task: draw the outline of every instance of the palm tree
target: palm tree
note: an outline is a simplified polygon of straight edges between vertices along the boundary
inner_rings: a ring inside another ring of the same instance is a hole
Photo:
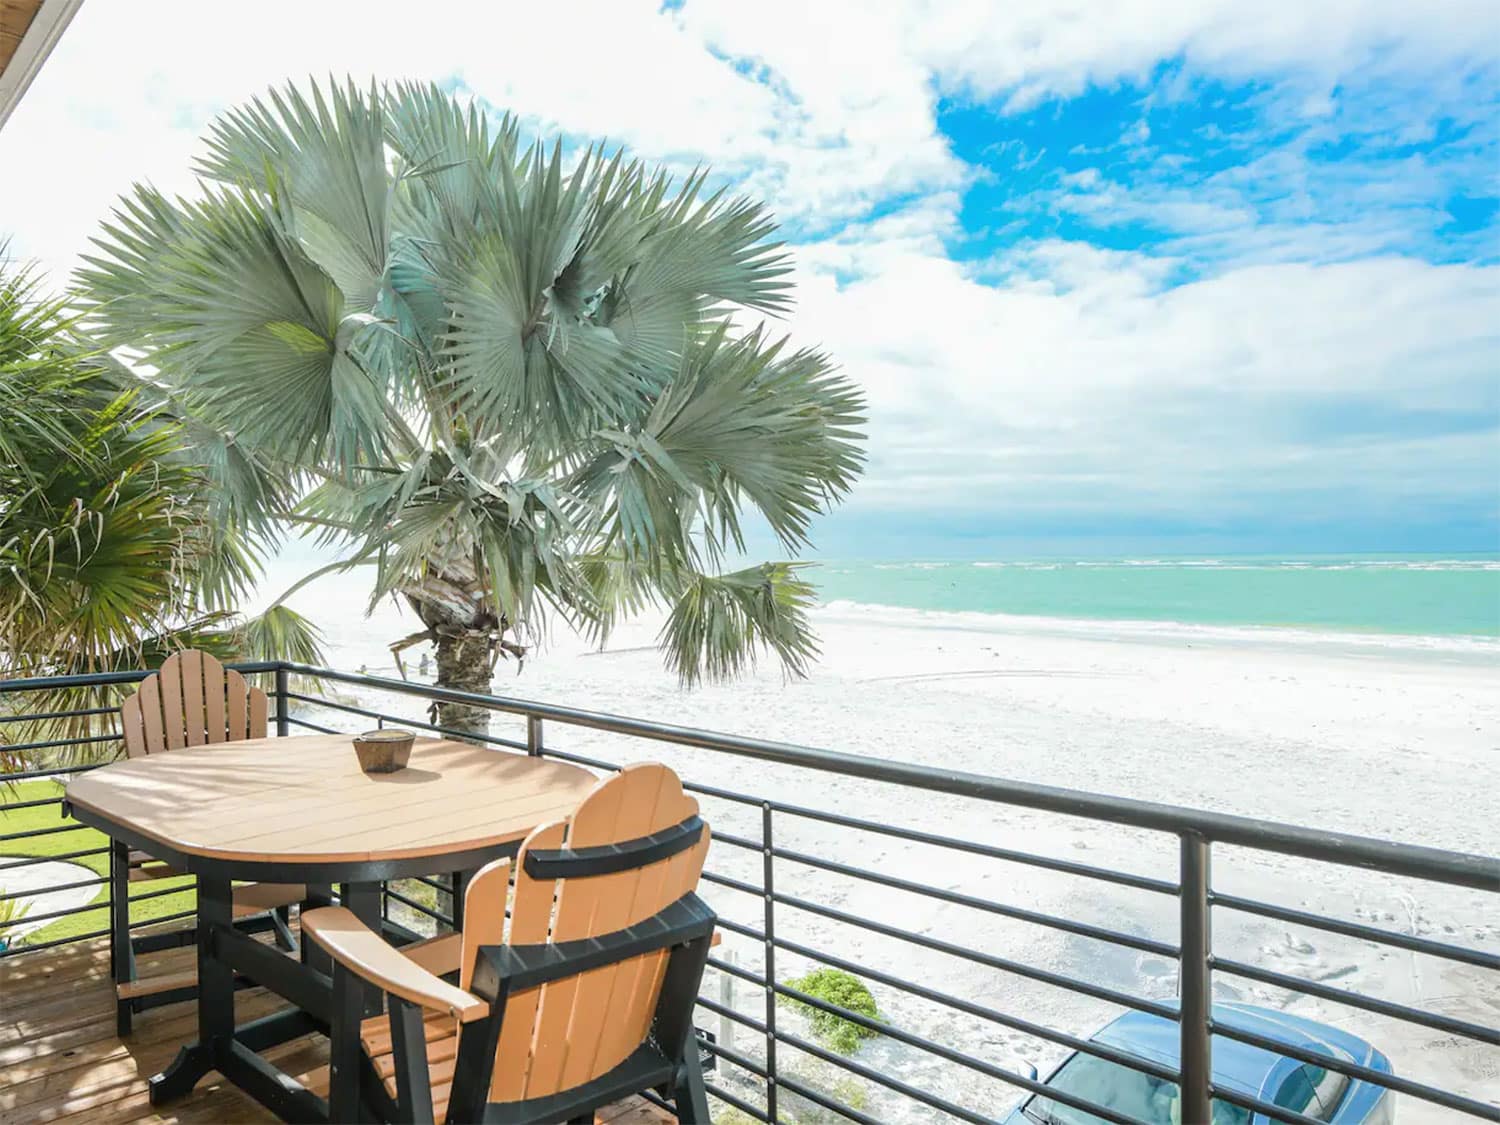
[[[83,344],[63,303],[42,297],[34,272],[0,263],[0,676],[59,675],[154,666],[179,647],[201,647],[227,657],[316,654],[316,635],[309,624],[284,609],[263,620],[245,621],[232,608],[255,573],[255,545],[220,511],[213,483],[196,464],[203,451],[187,444],[187,431],[161,395],[151,396],[136,378]],[[94,732],[95,716],[7,725],[12,745]],[[109,706],[113,690],[89,688],[25,701],[33,714]],[[0,768],[22,764],[0,741]]]
[[[744,551],[746,514],[760,516],[792,557],[808,544],[811,520],[846,492],[861,469],[862,396],[822,353],[772,340],[763,327],[736,329],[733,317],[783,313],[789,306],[788,263],[762,205],[708,191],[702,170],[675,186],[667,173],[592,145],[566,160],[560,144],[522,148],[515,119],[490,120],[431,86],[349,87],[288,89],[224,115],[209,130],[199,198],[171,200],[143,185],[122,200],[78,279],[104,342],[133,350],[206,431],[219,434],[256,467],[224,490],[239,523],[307,530],[342,550],[334,570],[372,566],[372,601],[398,595],[412,607],[423,629],[393,646],[433,641],[440,685],[487,692],[497,659],[524,656],[554,614],[601,640],[620,615],[656,603],[671,609],[659,641],[683,682],[735,674],[767,647],[795,674],[817,652],[806,615],[813,591],[796,562],[725,570]],[[486,711],[448,705],[439,714],[447,727],[482,732]]]

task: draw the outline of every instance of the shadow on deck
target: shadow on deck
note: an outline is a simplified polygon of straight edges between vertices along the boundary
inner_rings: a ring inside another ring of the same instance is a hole
[[[262,1122],[274,1120],[264,1108],[212,1073],[191,1095],[166,1107],[152,1108],[147,1097],[147,1078],[170,1063],[179,1046],[196,1036],[196,1013],[192,1003],[172,1004],[135,1016],[135,1032],[124,1042],[115,1035],[114,999],[107,942],[97,941],[0,960],[0,1125],[65,1121],[97,1125],[132,1122]],[[327,1060],[327,1039],[312,1034],[264,1052],[267,1060],[307,1084]],[[646,1103],[634,1100],[599,1112],[597,1125],[655,1125],[676,1120]],[[192,970],[192,949],[183,948],[139,958],[142,977]],[[286,1002],[260,988],[238,993],[235,1013],[241,1022],[279,1010]]]

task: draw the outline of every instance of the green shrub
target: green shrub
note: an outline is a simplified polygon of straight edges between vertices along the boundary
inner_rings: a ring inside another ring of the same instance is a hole
[[[883,1021],[873,996],[865,984],[852,974],[832,968],[819,968],[802,977],[786,981],[785,986],[876,1021]],[[873,1029],[791,997],[783,996],[780,1000],[808,1016],[814,1035],[825,1045],[842,1054],[852,1054],[863,1040],[880,1034]]]

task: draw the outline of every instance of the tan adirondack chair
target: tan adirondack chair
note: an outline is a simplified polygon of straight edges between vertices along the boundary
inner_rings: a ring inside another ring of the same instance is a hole
[[[695,895],[710,835],[676,775],[662,765],[630,766],[594,788],[568,820],[539,827],[525,840],[515,861],[500,860],[478,871],[467,887],[462,935],[395,949],[343,907],[325,907],[304,914],[303,933],[328,950],[334,961],[335,1005],[327,1086],[331,1120],[364,1120],[360,1108],[384,1121],[592,1122],[594,1110],[646,1089],[670,1089],[683,1122],[709,1122],[692,1013],[713,933],[714,915]],[[363,981],[386,992],[387,1014],[362,1020]],[[457,970],[456,984],[438,975]]]
[[[268,702],[264,692],[248,684],[238,672],[227,669],[211,654],[187,649],[169,656],[157,672],[143,680],[136,692],[121,704],[122,732],[128,757],[134,758],[189,747],[266,737]],[[129,1035],[133,1012],[190,997],[196,989],[193,973],[177,974],[146,980],[137,979],[134,955],[192,941],[193,929],[120,938],[128,933],[128,911],[119,894],[111,894],[111,957],[115,972],[118,1034]],[[278,945],[287,950],[296,948],[287,922],[289,905],[305,898],[306,890],[301,884],[245,884],[233,889],[235,923],[250,931],[274,929]],[[129,850],[127,882],[154,881],[184,874],[143,851]]]

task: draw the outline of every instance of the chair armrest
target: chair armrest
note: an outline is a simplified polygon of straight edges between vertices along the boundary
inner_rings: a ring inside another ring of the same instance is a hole
[[[687,944],[696,940],[710,941],[718,918],[696,894],[690,893],[636,925],[595,938],[528,945],[482,945],[472,987],[482,995],[498,995],[502,988],[515,992],[556,981],[640,955]]]
[[[320,907],[301,915],[302,930],[327,951],[334,960],[363,980],[422,1007],[444,1012],[466,1022],[487,1015],[491,1007],[488,1002],[442,980],[387,943],[382,936],[369,928],[350,911],[342,907]]]

